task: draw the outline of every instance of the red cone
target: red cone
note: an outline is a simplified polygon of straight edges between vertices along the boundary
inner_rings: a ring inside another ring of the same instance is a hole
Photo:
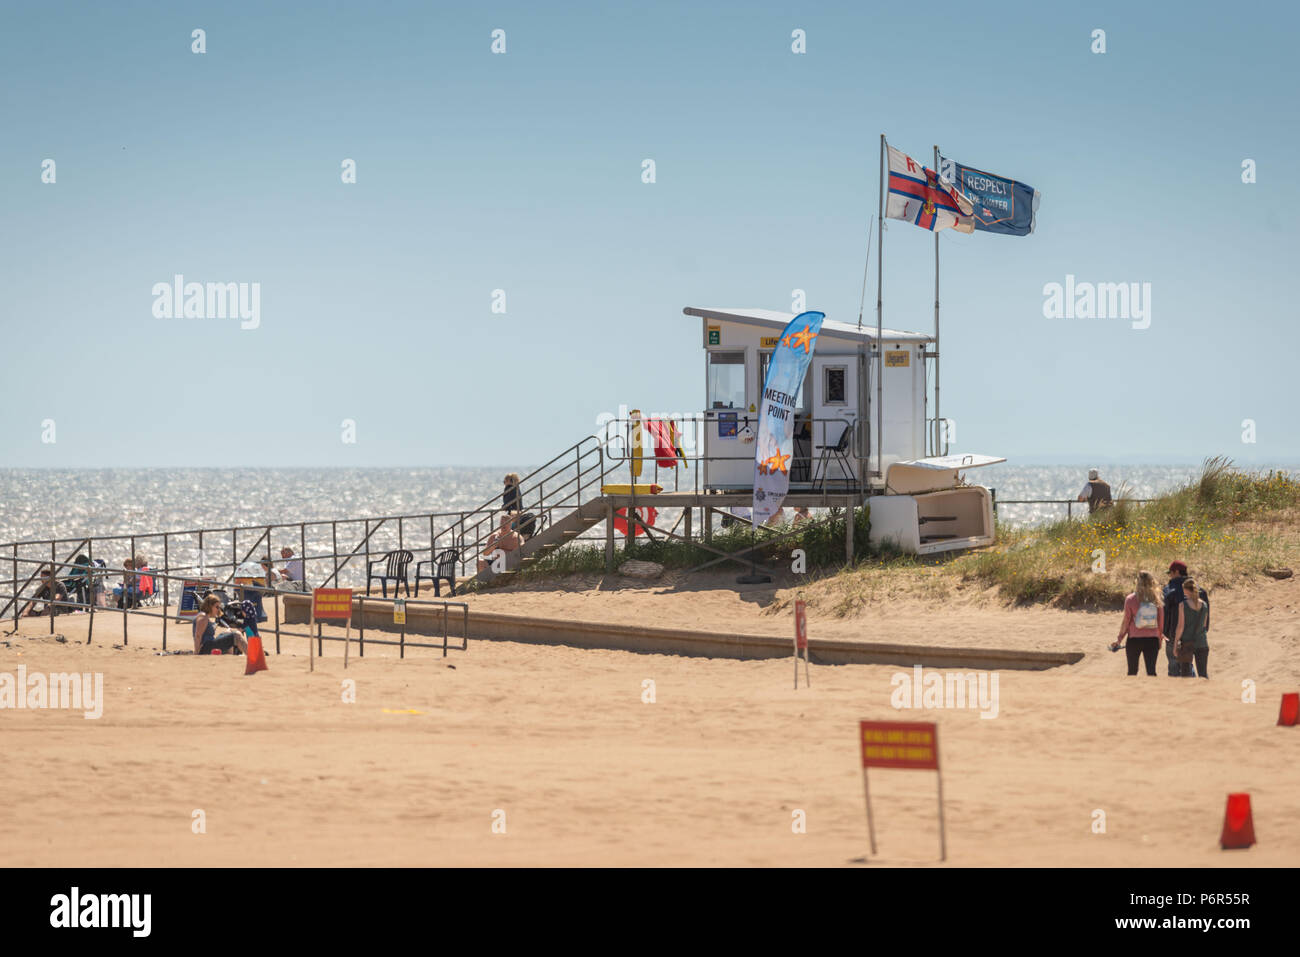
[[[1250,798],[1249,793],[1234,793],[1228,795],[1223,828],[1220,840],[1222,849],[1248,848],[1256,842],[1253,826]]]
[[[262,646],[260,635],[249,635],[247,642],[247,659],[245,675],[249,675],[269,669]]]
[[[1295,726],[1300,720],[1300,692],[1283,693],[1278,723],[1279,726]]]

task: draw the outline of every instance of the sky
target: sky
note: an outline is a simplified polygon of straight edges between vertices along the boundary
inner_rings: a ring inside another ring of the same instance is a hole
[[[1013,461],[1174,462],[1225,453],[1239,462],[1300,461],[1297,403],[1296,205],[1295,4],[792,3],[739,3],[4,3],[0,17],[0,302],[0,467],[423,466],[540,462],[568,447],[621,407],[692,413],[705,402],[699,321],[681,315],[685,306],[746,306],[791,311],[794,289],[832,320],[857,321],[869,227],[878,205],[879,137],[928,164],[935,144],[957,161],[1029,183],[1043,194],[1035,233],[1026,237],[941,232],[942,411],[957,422],[955,450],[1005,455]],[[882,294],[886,327],[933,331],[933,234],[901,221],[886,222]],[[155,286],[181,274],[189,281],[260,284],[257,327],[229,318],[157,318]],[[1074,281],[1150,284],[1150,321],[1044,317],[1045,285]],[[875,251],[867,289],[867,321],[874,323]],[[806,53],[793,53],[793,30],[805,31]],[[343,183],[344,161],[355,161],[356,183]]]

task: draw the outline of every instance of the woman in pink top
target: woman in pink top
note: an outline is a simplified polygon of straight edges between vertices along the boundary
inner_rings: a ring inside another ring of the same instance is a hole
[[[1138,574],[1136,589],[1126,597],[1124,605],[1124,617],[1117,640],[1109,647],[1116,651],[1127,636],[1126,650],[1129,675],[1137,675],[1139,658],[1144,661],[1147,675],[1156,676],[1156,663],[1163,635],[1163,603],[1152,576],[1149,572],[1143,571]]]

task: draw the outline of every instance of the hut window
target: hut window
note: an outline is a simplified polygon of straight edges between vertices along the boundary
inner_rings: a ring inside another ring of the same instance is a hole
[[[710,409],[743,408],[745,404],[744,359],[744,352],[710,352],[709,357],[707,397]]]
[[[842,366],[825,367],[823,371],[824,379],[823,395],[825,404],[835,404],[842,405],[846,403],[845,382],[846,368]]]

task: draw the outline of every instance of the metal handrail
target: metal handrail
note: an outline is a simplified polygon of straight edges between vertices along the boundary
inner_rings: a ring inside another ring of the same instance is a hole
[[[95,578],[105,579],[118,574],[135,574],[130,568],[89,567],[88,582],[91,586],[87,602],[54,599],[32,599],[48,607],[88,611],[87,645],[93,642],[95,614],[122,613],[123,617],[122,641],[124,646],[129,645],[128,619],[132,616],[162,619],[162,650],[168,650],[168,622],[181,622],[179,600],[175,611],[170,611],[169,582],[182,582],[181,595],[186,583],[194,583],[194,577],[167,574],[150,569],[148,575],[164,584],[161,590],[155,588],[154,598],[161,596],[161,603],[133,606],[126,602],[122,608],[99,606],[94,602],[99,589],[93,587]],[[406,641],[406,623],[402,624],[399,640],[371,639],[371,643],[398,646],[402,658],[406,647],[442,648],[444,658],[449,648],[447,626],[451,607],[460,608],[463,614],[462,645],[458,650],[468,650],[469,606],[465,603],[446,599],[400,599],[408,606],[438,606],[444,609],[442,645]],[[323,641],[343,641],[341,637],[324,635],[319,624],[315,634],[287,630],[281,625],[278,602],[273,602],[275,617],[271,631],[275,637],[275,652],[280,654],[282,637],[316,638],[320,654]],[[398,600],[359,594],[353,597],[359,604],[359,625],[358,636],[360,655],[364,658],[365,636],[364,612],[366,603],[393,603]],[[253,592],[263,597],[281,594],[294,594],[310,598],[310,592],[297,592],[265,585],[237,584],[232,586],[244,594]],[[206,577],[202,582],[217,591],[227,583]],[[18,558],[17,562],[47,565],[45,560]],[[39,617],[48,617],[52,634],[55,616],[44,612]],[[19,604],[15,604],[14,626],[17,631]],[[0,595],[21,602],[21,592],[13,596]]]

